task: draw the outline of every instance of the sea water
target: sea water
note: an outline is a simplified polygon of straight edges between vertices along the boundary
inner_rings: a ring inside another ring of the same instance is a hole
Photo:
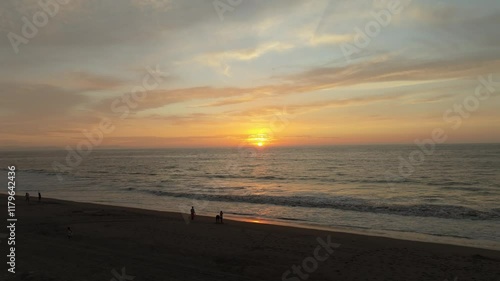
[[[133,149],[94,150],[77,165],[67,165],[68,151],[2,151],[1,164],[6,176],[0,177],[6,193],[7,165],[16,165],[17,194],[28,192],[35,196],[39,190],[43,196],[78,201],[188,213],[191,206],[195,207],[197,214],[215,216],[221,209],[230,218],[259,222],[283,223],[301,226],[330,228],[377,235],[385,235],[443,242],[460,241],[469,245],[490,248],[500,248],[500,144],[463,144],[457,145],[442,145],[426,151],[414,145],[338,146],[310,147],[272,147],[244,149],[232,148]]]

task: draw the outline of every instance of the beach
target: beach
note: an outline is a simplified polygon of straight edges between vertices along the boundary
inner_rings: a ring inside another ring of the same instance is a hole
[[[500,251],[449,245],[418,242],[319,230],[226,220],[221,224],[216,224],[214,217],[196,216],[194,221],[186,220],[189,209],[183,214],[47,199],[39,203],[33,197],[29,204],[20,195],[16,199],[15,258],[15,274],[2,270],[3,280],[228,280],[500,280]],[[9,249],[5,239],[0,238],[2,255],[6,261]],[[0,195],[0,206],[4,211],[7,207],[7,196]],[[67,227],[71,227],[72,235],[68,238]]]

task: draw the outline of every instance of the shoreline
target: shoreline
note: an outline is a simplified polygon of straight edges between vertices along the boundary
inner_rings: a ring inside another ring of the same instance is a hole
[[[305,221],[291,221],[269,218],[256,217],[224,213],[227,220],[256,224],[289,227],[307,230],[315,230],[339,233],[351,234],[365,236],[386,238],[405,241],[440,244],[489,250],[500,251],[500,243],[488,240],[481,240],[461,237],[443,236],[433,234],[387,230],[379,230],[367,228],[363,228],[334,226],[323,225],[314,223],[309,223]],[[48,197],[43,199],[71,203],[97,205],[107,207],[115,207],[136,210],[153,211],[163,213],[167,213],[171,216],[177,216],[182,217],[183,214],[179,212],[168,210],[142,208],[137,206],[131,206],[127,204],[111,204],[114,202],[93,202],[61,199],[52,197]],[[0,193],[0,196],[6,196],[6,193]],[[200,217],[209,218],[205,215],[200,215]]]
[[[216,224],[213,217],[197,216],[193,222],[186,222],[180,213],[68,201],[45,198],[38,204],[35,197],[28,205],[23,196],[16,196],[16,242],[16,274],[5,273],[6,280],[109,280],[124,267],[128,275],[137,276],[136,280],[173,280],[295,280],[305,280],[292,272],[293,266],[303,266],[315,256],[316,249],[320,249],[326,260],[316,263],[315,269],[307,273],[311,280],[453,280],[456,276],[460,281],[475,278],[482,280],[497,280],[500,276],[500,251],[425,242],[420,242],[323,230],[247,222],[225,219],[225,224]],[[0,194],[0,208],[5,209],[8,201],[4,194]],[[333,244],[339,245],[330,251],[322,250],[321,245]],[[7,252],[7,243],[0,243],[1,255]],[[66,230],[68,226],[73,230],[72,238],[68,240]]]
[[[441,244],[474,248],[489,250],[500,251],[500,243],[489,240],[481,240],[463,237],[443,236],[432,234],[411,232],[407,232],[391,230],[379,230],[367,228],[359,228],[347,226],[344,227],[323,225],[304,221],[291,221],[269,218],[256,217],[224,213],[227,219],[241,222],[288,227],[303,229],[309,229],[332,232],[387,238],[406,241]],[[179,212],[168,210],[142,208],[137,206],[131,206],[127,204],[111,204],[114,202],[91,202],[85,201],[69,200],[47,197],[47,199],[72,203],[93,204],[103,206],[126,208],[138,210],[154,211],[168,213],[172,215],[177,214],[180,218],[183,215]],[[0,196],[6,194],[0,193]],[[203,214],[203,217],[209,217]]]
[[[309,229],[339,233],[351,234],[365,236],[386,238],[405,241],[440,244],[453,246],[457,246],[481,249],[497,251],[500,251],[500,243],[487,240],[477,240],[468,238],[447,236],[442,236],[431,234],[408,232],[385,230],[378,230],[349,227],[336,227],[310,223],[290,223],[283,221],[268,219],[250,218],[248,219],[244,217],[240,219],[233,216],[231,218],[236,221],[240,221],[250,223],[264,224],[305,229]],[[251,220],[259,220],[259,222],[254,222]]]

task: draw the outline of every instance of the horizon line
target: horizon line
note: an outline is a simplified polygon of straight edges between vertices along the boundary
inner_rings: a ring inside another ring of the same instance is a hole
[[[225,149],[238,148],[238,146],[162,146],[140,147],[136,147],[132,146],[128,147],[124,146],[102,146],[93,148],[93,150],[147,150],[170,149]],[[341,144],[316,144],[294,145],[268,145],[264,147],[257,147],[252,145],[246,146],[264,150],[267,148],[293,148],[316,147],[352,146],[379,146],[402,145],[417,145],[414,143],[362,143],[350,144],[345,143]],[[33,147],[0,147],[0,151],[64,151],[68,150],[64,147],[55,146]],[[435,144],[436,146],[457,145],[500,145],[500,142],[453,142],[451,143]]]

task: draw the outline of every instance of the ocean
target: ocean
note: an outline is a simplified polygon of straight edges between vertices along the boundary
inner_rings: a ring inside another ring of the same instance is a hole
[[[19,196],[29,191],[35,201],[38,190],[46,197],[85,202],[189,213],[191,206],[195,207],[197,214],[214,216],[222,209],[226,217],[245,221],[331,229],[350,232],[500,249],[500,144],[457,144],[423,148],[413,145],[383,145],[308,147],[222,148],[188,149],[125,149],[94,150],[72,166],[67,161],[68,151],[2,151],[1,165],[4,175],[0,177],[4,189],[1,193],[7,193],[7,166],[16,165],[16,190]]]

